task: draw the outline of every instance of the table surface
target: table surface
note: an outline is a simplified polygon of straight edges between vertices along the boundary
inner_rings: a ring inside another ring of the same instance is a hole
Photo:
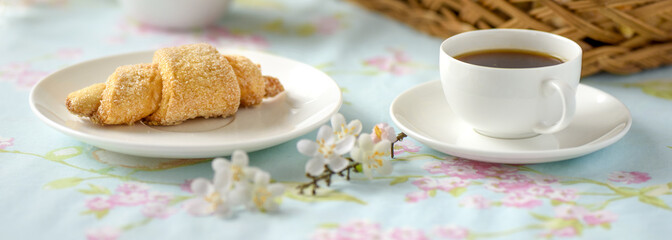
[[[583,157],[551,163],[520,165],[503,165],[464,160],[435,151],[409,137],[399,146],[392,174],[368,179],[362,174],[353,174],[350,182],[336,176],[332,185],[315,196],[297,194],[292,186],[309,180],[304,174],[307,157],[297,151],[299,139],[316,139],[317,130],[274,147],[249,153],[250,165],[269,172],[274,180],[288,186],[276,212],[236,209],[229,217],[195,216],[185,209],[186,202],[196,197],[186,185],[194,178],[213,178],[210,159],[152,159],[125,155],[97,148],[69,137],[44,124],[31,111],[27,101],[31,88],[48,74],[75,63],[110,55],[205,41],[220,48],[236,48],[261,51],[300,61],[320,69],[332,77],[341,88],[344,102],[340,110],[347,120],[360,119],[365,133],[378,123],[391,123],[388,108],[393,99],[405,90],[424,82],[438,80],[438,47],[442,39],[425,35],[397,22],[344,1],[294,0],[236,0],[227,14],[215,27],[185,31],[166,31],[141,24],[125,17],[116,1],[36,1],[30,6],[5,9],[0,19],[0,202],[0,239],[243,239],[517,239],[540,238],[635,239],[663,239],[672,235],[672,123],[672,66],[624,76],[601,74],[583,78],[582,83],[609,93],[624,103],[632,113],[633,124],[627,135],[613,145]]]

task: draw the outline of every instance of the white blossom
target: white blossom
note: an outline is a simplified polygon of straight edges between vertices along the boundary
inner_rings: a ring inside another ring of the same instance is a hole
[[[352,136],[356,138],[362,130],[362,125],[361,121],[357,119],[353,120],[346,124],[346,120],[344,116],[339,113],[335,113],[331,118],[331,123],[334,133],[338,139],[343,139],[348,136]]]
[[[372,170],[373,170],[382,175],[389,175],[392,171],[392,166],[388,160],[387,160],[390,155],[391,147],[391,142],[384,139],[374,144],[370,135],[368,134],[363,134],[358,137],[357,145],[352,149],[351,156],[355,162],[361,163],[363,172],[372,180]]]
[[[221,216],[228,216],[232,208],[242,205],[252,205],[251,202],[256,202],[255,198],[263,199],[264,190],[269,193],[269,198],[275,198],[285,190],[282,184],[268,184],[270,181],[270,175],[260,169],[248,166],[249,162],[248,155],[243,151],[238,150],[233,152],[231,161],[224,158],[217,158],[213,160],[212,165],[214,172],[213,180],[202,178],[195,179],[191,182],[190,187],[196,198],[190,200],[185,206],[188,212],[194,215],[209,215],[213,214]],[[262,201],[260,207],[256,207],[264,211],[268,211],[276,209],[278,204],[268,203]]]
[[[255,176],[254,181],[251,187],[251,194],[250,201],[248,201],[248,207],[253,207],[263,212],[274,211],[279,207],[275,199],[283,194],[285,190],[284,185],[277,183],[270,183],[270,175],[263,171],[258,171]]]
[[[226,175],[229,179],[228,180],[232,184],[240,182],[247,180],[251,180],[258,169],[253,167],[249,167],[249,158],[245,151],[237,150],[232,153],[231,161],[225,158],[215,158],[212,163],[213,170],[216,172],[225,170],[230,173]]]
[[[297,144],[297,148],[300,153],[307,156],[312,157],[306,164],[305,169],[310,175],[317,176],[324,171],[324,166],[326,165],[333,171],[337,172],[346,168],[350,162],[341,155],[348,153],[353,147],[355,143],[355,137],[351,135],[348,135],[342,138],[337,137],[329,126],[322,126],[318,131],[318,133],[316,141],[304,140],[306,139],[300,140]]]
[[[227,216],[230,209],[230,203],[228,198],[229,190],[227,178],[228,177],[220,175],[227,175],[229,171],[223,170],[216,171],[212,181],[204,178],[200,178],[194,179],[191,183],[191,190],[197,198],[191,200],[186,206],[189,213],[200,216],[215,214],[221,216]]]

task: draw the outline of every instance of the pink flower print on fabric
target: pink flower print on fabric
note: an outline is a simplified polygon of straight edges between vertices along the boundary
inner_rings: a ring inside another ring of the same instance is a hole
[[[365,60],[364,64],[370,66],[377,68],[378,70],[391,73],[391,74],[399,76],[408,74],[412,72],[412,69],[406,65],[410,63],[410,58],[404,51],[395,49],[390,49],[392,56],[384,56],[376,57]]]
[[[149,189],[149,188],[146,184],[131,182],[125,182],[127,183],[123,183],[116,188],[115,190],[116,192],[127,193],[133,193],[137,192],[146,193]]]
[[[549,185],[554,184],[559,182],[559,179],[556,177],[548,175],[540,175],[537,174],[528,176],[527,177],[534,181],[537,185]]]
[[[86,232],[86,236],[87,240],[114,240],[118,239],[122,232],[121,229],[114,227],[102,227],[100,228],[96,228],[87,230]]]
[[[142,205],[148,202],[147,193],[145,192],[133,192],[127,193],[123,192],[119,192],[109,197],[110,204],[111,203],[117,206],[133,206]]]
[[[554,208],[555,216],[566,220],[577,219],[581,219],[588,211],[584,208],[579,206],[569,205],[561,205]]]
[[[643,183],[651,179],[651,178],[648,173],[634,171],[628,172],[620,171],[616,171],[618,172],[614,172],[609,175],[608,180],[615,182],[619,182],[627,184],[634,184]]]
[[[419,179],[414,181],[411,183],[424,191],[429,191],[437,189],[440,187],[439,183],[436,179],[430,178],[421,178]]]
[[[336,239],[342,240],[351,239],[353,240],[378,239],[381,237],[381,228],[378,223],[374,223],[364,220],[357,220],[345,224],[336,229]]]
[[[591,226],[599,225],[608,224],[617,220],[618,216],[615,214],[606,210],[600,210],[593,212],[591,212],[584,208],[579,206],[569,205],[561,205],[554,208],[555,216],[558,218],[566,220],[583,220],[587,224]],[[569,233],[571,232],[564,232],[560,230],[555,230],[551,232],[552,235],[563,236],[559,234]],[[564,231],[569,231],[565,229]]]
[[[138,23],[136,27],[136,31],[141,34],[154,34],[169,33],[169,31],[164,29],[147,24],[142,23]]]
[[[454,240],[467,239],[469,236],[469,230],[465,228],[453,225],[449,225],[445,226],[440,226],[435,228],[433,232],[440,239],[449,239]]]
[[[27,63],[11,63],[4,66],[0,66],[0,81],[5,80],[13,81],[18,87],[23,88],[29,88],[36,84],[40,80],[48,75],[49,73],[45,71],[36,70],[31,64]]]
[[[460,203],[461,206],[472,208],[481,209],[485,209],[490,207],[491,205],[491,201],[481,195],[472,195],[474,196],[470,196],[464,197]]]
[[[539,185],[535,185],[530,187],[525,191],[529,194],[539,197],[543,197],[547,196],[552,193],[553,193],[554,190],[550,187],[548,186]]]
[[[205,31],[203,37],[203,39],[209,42],[217,42],[222,39],[226,39],[233,38],[236,36],[226,27],[220,26],[215,26],[205,29]]]
[[[193,179],[189,179],[187,180],[186,180],[180,185],[180,189],[188,193],[193,193],[193,191],[191,189],[191,184],[193,181]]]
[[[386,240],[427,240],[429,239],[423,230],[405,227],[397,228],[393,228],[387,231],[383,232],[379,224],[370,222],[365,220],[356,220],[344,224],[335,229],[328,229],[322,228],[318,229],[312,234],[311,239],[316,240],[371,240],[375,239]]]
[[[436,179],[432,178],[422,178],[414,181],[411,183],[415,185],[419,188],[424,191],[438,190],[449,191],[455,188],[460,187],[464,187],[470,184],[468,181],[455,177],[451,177],[449,178]]]
[[[108,201],[107,199],[100,197],[96,197],[92,199],[89,199],[86,203],[87,208],[92,211],[98,211],[107,210],[113,207],[113,204]]]
[[[455,188],[468,186],[470,183],[470,181],[466,179],[458,178],[460,177],[450,177],[448,178],[442,178],[438,180],[438,181],[441,186],[440,188],[445,191],[449,191]]]
[[[383,239],[388,240],[427,240],[429,239],[423,231],[418,229],[408,228],[393,228],[388,231],[384,234]]]
[[[164,219],[169,217],[178,211],[176,210],[178,209],[170,207],[168,204],[159,203],[155,202],[153,203],[149,203],[144,206],[142,210],[143,215],[147,217],[154,218],[159,218]]]
[[[463,179],[481,179],[485,177],[483,174],[479,173],[480,172],[472,167],[468,166],[466,166],[454,165],[449,168],[445,169],[446,176],[447,175],[448,175],[456,177]]]
[[[153,26],[137,22],[130,22],[125,19],[117,23],[117,28],[121,31],[125,33],[131,33],[134,35],[161,34],[164,33],[170,33],[170,32],[157,27],[153,27]]]
[[[578,232],[574,227],[569,226],[556,230],[554,230],[552,231],[552,235],[560,237],[573,237],[577,236]]]
[[[443,174],[456,177],[463,179],[479,179],[484,177],[483,175],[479,174],[477,170],[470,166],[457,164],[449,162],[445,162],[431,162],[427,163],[422,167],[430,173],[435,174]]]
[[[537,185],[536,181],[529,176],[524,174],[518,173],[508,173],[510,174],[499,175],[498,177],[490,176],[490,178],[504,180],[504,181],[519,182],[526,182],[532,185]],[[546,185],[548,184],[543,184]]]
[[[422,168],[431,174],[445,174],[449,169],[453,165],[445,162],[433,161],[432,162],[428,162],[423,165]]]
[[[595,212],[587,213],[583,216],[583,220],[589,225],[599,225],[616,221],[619,217],[617,215],[611,212],[605,210],[601,210]]]
[[[518,169],[514,167],[506,165],[492,163],[480,162],[475,161],[461,158],[456,158],[451,160],[447,160],[449,165],[457,166],[463,168],[455,168],[458,169],[470,169],[476,172],[469,172],[471,178],[480,178],[491,177],[501,179],[511,178],[517,175]]]
[[[504,206],[520,208],[533,208],[542,205],[542,201],[533,195],[528,194],[521,192],[517,192],[513,193],[509,193],[506,197],[504,197],[501,201]]]
[[[320,18],[314,23],[316,28],[317,32],[323,35],[331,35],[335,33],[339,30],[343,28],[344,24],[342,24],[341,20],[342,18],[337,15],[335,16],[331,16]]]
[[[337,234],[335,230],[331,229],[318,228],[315,232],[314,231],[311,237],[311,240],[336,240],[337,238]]]
[[[469,166],[475,169],[481,170],[485,169],[489,169],[489,168],[498,166],[499,164],[483,162],[480,162],[458,157],[459,158],[454,158],[449,160],[449,162],[451,162],[455,164],[456,165],[465,166]]]
[[[13,146],[14,138],[12,138],[0,137],[0,149],[4,150],[4,149],[8,147]]]
[[[83,53],[82,49],[70,48],[63,48],[65,49],[61,49],[56,52],[56,57],[59,59],[75,59],[79,58],[82,54]]]
[[[406,139],[403,140],[395,143],[394,146],[394,152],[395,156],[401,154],[405,152],[414,153],[416,153],[420,151],[421,147],[416,145],[413,141]]]
[[[516,177],[524,176],[525,175],[515,174],[519,170],[516,168],[511,166],[501,165],[488,164],[486,165],[482,164],[478,163],[480,164],[474,164],[471,166],[479,172],[477,173],[479,173],[487,177],[500,177],[510,175],[509,178]]]
[[[503,193],[504,192],[508,193],[509,192],[527,192],[528,189],[536,185],[530,181],[501,180],[503,181],[498,181],[498,185],[499,187],[504,189]]]
[[[559,201],[564,202],[571,202],[577,199],[578,197],[577,190],[575,189],[554,189],[552,192],[547,195],[548,198]]]
[[[494,192],[503,193],[507,192],[507,190],[505,187],[501,186],[501,182],[497,181],[491,181],[484,183],[483,187],[484,186],[487,189]]]
[[[148,193],[147,198],[148,202],[152,203],[165,204],[169,204],[170,202],[174,197],[171,193],[168,193],[153,191]]]
[[[135,206],[144,204],[148,202],[149,200],[148,192],[149,188],[147,185],[139,183],[131,182],[121,183],[115,190],[115,192],[109,199],[110,203],[114,205],[121,206]]]
[[[418,192],[414,192],[406,194],[406,201],[412,203],[419,202],[419,201],[427,199],[429,196],[428,192],[426,191],[420,191]]]

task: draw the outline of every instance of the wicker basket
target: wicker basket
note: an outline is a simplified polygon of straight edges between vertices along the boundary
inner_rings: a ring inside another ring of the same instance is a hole
[[[672,63],[672,0],[349,0],[371,10],[379,12],[405,23],[423,32],[439,37],[445,38],[458,33],[478,29],[501,28],[521,28],[532,29],[555,33],[575,40],[584,49],[582,75],[586,76],[603,71],[620,74],[628,74]]]

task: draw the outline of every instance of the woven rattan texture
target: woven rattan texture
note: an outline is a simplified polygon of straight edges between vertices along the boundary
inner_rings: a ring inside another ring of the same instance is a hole
[[[555,33],[570,38],[580,44],[584,51],[582,76],[586,76],[603,71],[619,74],[628,74],[665,65],[672,64],[672,0],[349,0],[374,11],[379,12],[409,25],[416,29],[434,36],[445,38],[461,32],[479,29],[502,28],[519,28],[532,29]]]

